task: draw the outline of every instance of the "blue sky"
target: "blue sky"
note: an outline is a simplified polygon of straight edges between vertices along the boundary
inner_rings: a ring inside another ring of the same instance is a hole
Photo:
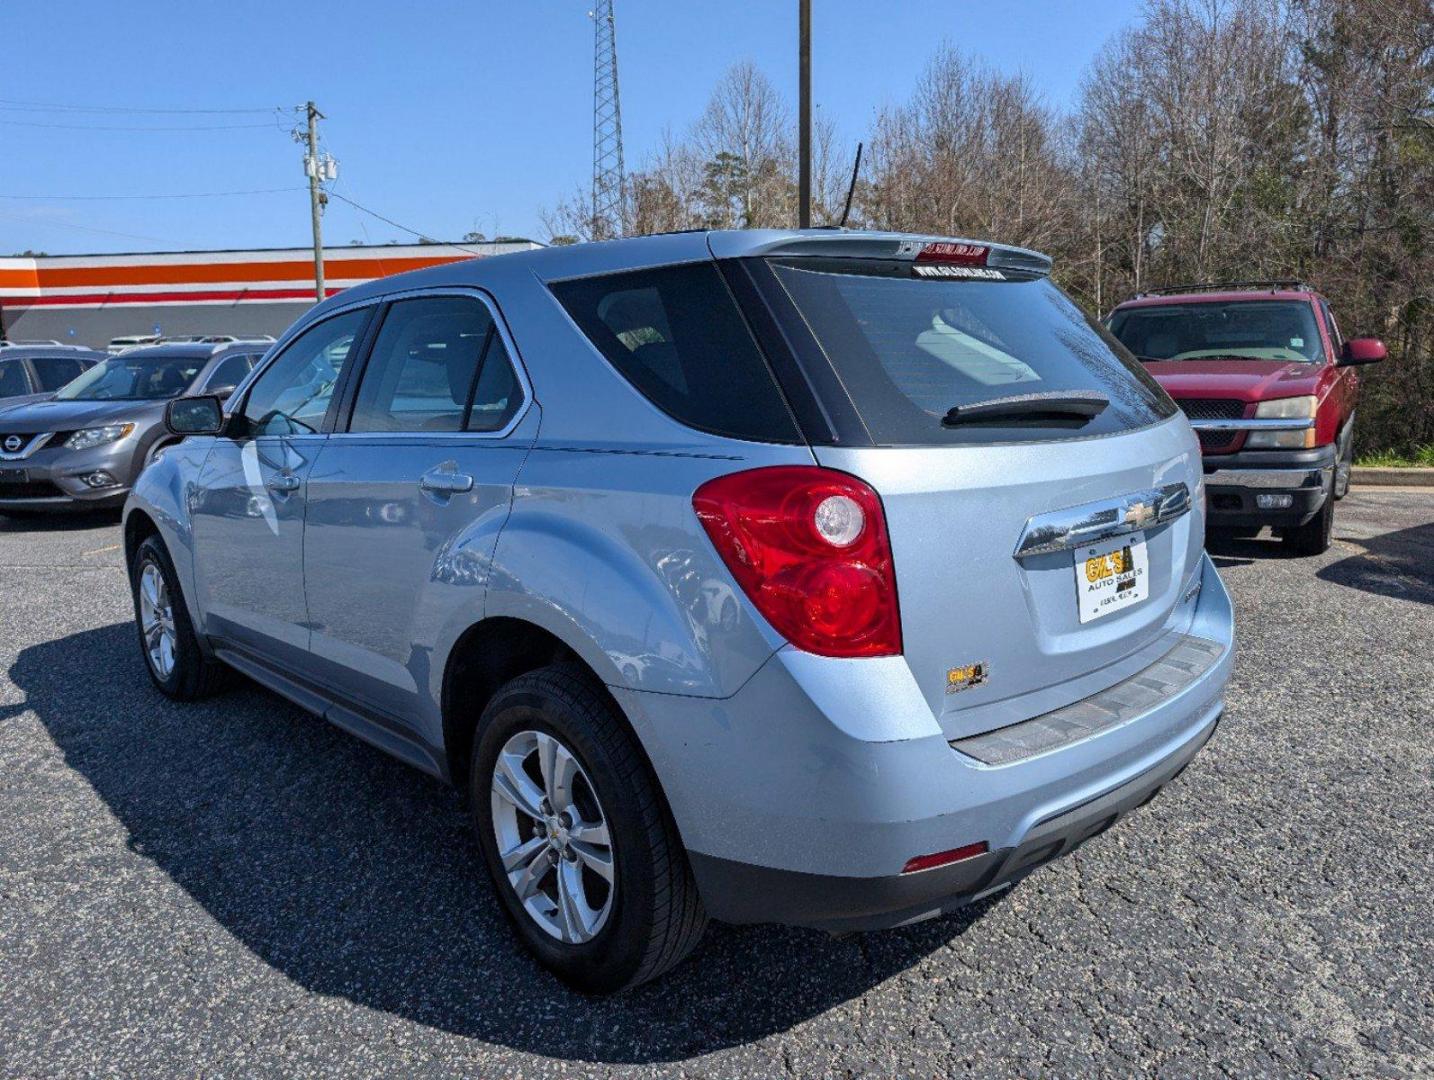
[[[0,195],[45,196],[41,199],[0,198],[0,254],[35,248],[53,253],[305,245],[310,237],[299,149],[287,136],[293,114],[39,111],[14,104],[103,106],[114,109],[267,109],[315,100],[329,118],[321,125],[328,150],[341,161],[337,191],[405,225],[448,240],[473,230],[544,238],[539,213],[587,181],[591,161],[592,28],[584,0],[304,4],[278,1],[4,0],[0,74]],[[854,142],[881,106],[903,101],[933,49],[945,40],[1001,70],[1026,72],[1057,108],[1070,103],[1087,64],[1106,39],[1139,16],[1140,0],[1029,0],[991,4],[957,0],[814,0],[814,101]],[[716,81],[731,64],[750,58],[795,100],[796,0],[616,0],[624,127],[628,166],[639,166],[667,128],[680,133],[697,117]],[[334,201],[325,218],[326,242],[410,240],[409,235]],[[269,193],[216,198],[66,201],[58,195],[144,195],[257,190]],[[203,127],[223,130],[145,131],[97,129]]]

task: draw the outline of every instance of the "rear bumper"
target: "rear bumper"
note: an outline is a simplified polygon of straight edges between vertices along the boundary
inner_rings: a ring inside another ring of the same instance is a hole
[[[1178,690],[1107,726],[993,765],[963,752],[945,737],[918,691],[880,661],[841,662],[779,653],[736,696],[715,702],[613,689],[643,742],[672,807],[707,908],[714,917],[731,922],[779,922],[841,931],[899,925],[953,910],[1067,852],[1151,797],[1187,764],[1216,728],[1231,667],[1233,628],[1229,598],[1208,558],[1202,560],[1200,592],[1187,633],[1219,647],[1208,666]],[[979,842],[988,844],[988,854],[937,869],[903,875],[907,860]]]
[[[1327,446],[1312,450],[1291,452],[1249,451],[1235,454],[1207,456],[1204,460],[1207,520],[1210,526],[1299,526],[1313,518],[1321,509],[1331,490],[1336,460],[1335,447]],[[1275,496],[1283,506],[1260,506],[1261,496]]]
[[[1177,750],[1149,770],[1090,801],[1037,823],[1017,846],[1000,849],[952,865],[914,873],[876,878],[852,878],[785,871],[689,853],[701,896],[713,917],[736,923],[778,922],[840,932],[884,929],[920,921],[949,912],[1014,883],[1045,864],[1071,852],[1150,800],[1185,768],[1213,734],[1220,718],[1216,715]]]

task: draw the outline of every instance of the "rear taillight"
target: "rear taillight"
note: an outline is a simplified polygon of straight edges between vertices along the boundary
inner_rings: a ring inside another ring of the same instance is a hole
[[[773,627],[795,647],[832,658],[899,655],[902,648],[894,570],[883,510],[875,490],[852,475],[812,466],[778,466],[725,475],[703,484],[693,496],[693,507],[717,550],[744,592]]]

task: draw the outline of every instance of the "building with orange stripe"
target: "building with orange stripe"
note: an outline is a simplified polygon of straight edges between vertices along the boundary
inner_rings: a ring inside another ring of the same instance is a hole
[[[243,335],[279,334],[314,302],[312,248],[0,258],[0,336],[10,339],[50,339],[102,349],[112,337],[132,335],[234,334]],[[358,246],[324,249],[327,295],[379,277],[448,262],[540,247],[529,240],[501,243]]]

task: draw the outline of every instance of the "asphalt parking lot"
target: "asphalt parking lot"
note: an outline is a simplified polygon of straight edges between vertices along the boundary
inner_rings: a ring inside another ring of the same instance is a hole
[[[614,1000],[587,1000],[569,993],[518,950],[486,885],[455,796],[442,786],[254,687],[195,706],[173,706],[151,689],[136,648],[114,521],[0,519],[0,1074],[25,1077],[95,1075],[841,1076],[1055,1075],[1416,1076],[1434,1069],[1434,489],[1357,489],[1340,507],[1334,548],[1322,559],[1287,559],[1272,540],[1226,541],[1213,552],[1237,605],[1240,650],[1225,721],[1204,754],[1149,807],[1012,891],[957,916],[890,933],[840,938],[778,928],[714,928],[696,957],[665,980]]]

